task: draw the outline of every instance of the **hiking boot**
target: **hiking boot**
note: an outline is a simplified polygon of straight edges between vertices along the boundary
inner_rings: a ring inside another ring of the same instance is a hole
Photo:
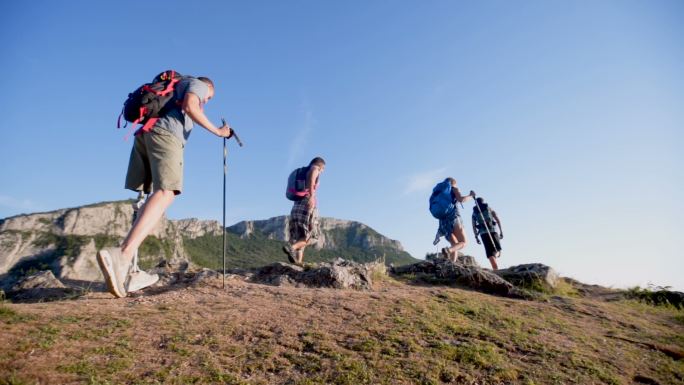
[[[132,272],[129,276],[127,284],[127,291],[132,292],[137,291],[150,286],[156,283],[159,279],[159,275],[155,274],[150,274],[144,271],[140,270],[141,271]]]
[[[294,257],[295,251],[290,244],[286,244],[282,249],[286,254],[290,263],[295,264],[297,264],[297,262]]]
[[[111,247],[102,249],[98,252],[97,259],[100,268],[104,276],[109,292],[119,298],[124,298],[127,294],[125,287],[125,282],[129,272],[130,265],[124,263],[121,249],[117,247]]]

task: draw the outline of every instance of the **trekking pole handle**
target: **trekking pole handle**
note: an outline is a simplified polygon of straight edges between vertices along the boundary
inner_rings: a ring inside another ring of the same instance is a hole
[[[243,147],[243,143],[242,142],[238,136],[235,130],[231,127],[232,135],[235,139],[240,147]],[[222,122],[224,126],[227,125],[225,118],[222,118]]]

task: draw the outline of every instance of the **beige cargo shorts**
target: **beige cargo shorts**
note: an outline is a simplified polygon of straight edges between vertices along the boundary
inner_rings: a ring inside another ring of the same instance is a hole
[[[154,191],[163,190],[173,190],[176,196],[182,192],[183,172],[183,162],[184,144],[170,132],[155,127],[152,131],[135,136],[135,141],[131,153],[126,177],[125,188],[135,191],[143,191],[150,194],[150,186]]]

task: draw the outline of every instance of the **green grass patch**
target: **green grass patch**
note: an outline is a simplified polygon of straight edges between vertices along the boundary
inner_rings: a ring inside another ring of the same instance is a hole
[[[55,327],[48,325],[43,326],[39,326],[38,328],[31,331],[29,333],[35,340],[39,347],[43,349],[48,349],[52,347],[55,343],[59,334],[59,329]]]
[[[670,287],[652,286],[647,288],[643,288],[636,286],[627,290],[625,294],[627,298],[635,299],[642,302],[652,305],[657,306],[673,307],[679,310],[684,308],[684,298],[677,293],[670,290]]]
[[[4,304],[0,304],[0,321],[4,322],[8,324],[13,324],[25,322],[30,321],[36,319],[36,317],[32,315],[21,314],[12,309]]]

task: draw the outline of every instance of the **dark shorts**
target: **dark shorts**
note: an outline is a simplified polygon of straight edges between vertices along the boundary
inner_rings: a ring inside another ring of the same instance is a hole
[[[484,245],[487,257],[489,258],[495,255],[497,251],[501,251],[502,249],[500,244],[499,237],[498,233],[494,232],[495,233],[489,233],[491,237],[486,233],[480,235],[481,240]]]

